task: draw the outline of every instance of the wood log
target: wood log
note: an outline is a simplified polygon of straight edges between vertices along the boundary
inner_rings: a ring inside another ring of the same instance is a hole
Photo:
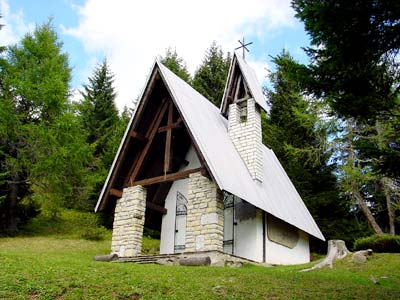
[[[114,253],[113,254],[105,255],[98,255],[94,256],[94,260],[97,261],[103,261],[108,262],[113,261],[118,259],[118,255]]]
[[[207,266],[211,264],[211,260],[209,256],[193,256],[191,257],[184,257],[179,259],[179,265],[188,266]]]
[[[333,268],[333,261],[337,259],[342,259],[347,256],[350,252],[347,248],[344,241],[342,240],[329,240],[328,243],[328,251],[327,255],[324,260],[314,266],[310,268],[301,270],[300,272],[305,272],[317,269],[329,265],[330,268]]]

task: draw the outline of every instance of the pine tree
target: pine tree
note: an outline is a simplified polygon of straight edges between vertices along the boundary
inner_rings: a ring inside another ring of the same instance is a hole
[[[171,48],[168,48],[164,57],[161,57],[161,62],[174,73],[179,77],[188,83],[191,84],[192,79],[189,72],[188,73],[187,67],[185,62],[182,58],[178,56],[176,50],[172,50]]]
[[[272,149],[275,153],[324,234],[328,238],[339,238],[352,241],[354,232],[358,230],[358,225],[355,225],[354,215],[350,214],[350,206],[342,196],[336,186],[336,179],[333,173],[334,167],[330,162],[331,152],[327,145],[327,137],[330,123],[321,119],[321,114],[326,113],[323,104],[309,96],[305,97],[302,88],[297,79],[298,71],[301,66],[295,62],[288,52],[284,51],[272,59],[276,66],[277,70],[269,75],[274,90],[267,90],[270,113],[268,117],[263,119],[263,142]],[[353,223],[353,227],[348,226]],[[336,218],[340,215],[341,219]]]
[[[219,107],[222,100],[223,95],[226,81],[231,61],[231,58],[229,52],[224,58],[224,54],[220,46],[214,41],[211,45],[207,50],[204,58],[201,65],[196,71],[193,80],[193,87],[204,96],[208,99],[214,104]]]

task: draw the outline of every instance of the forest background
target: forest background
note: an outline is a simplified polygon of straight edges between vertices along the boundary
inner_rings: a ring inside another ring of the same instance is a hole
[[[400,4],[396,1],[323,1],[297,0],[292,2],[297,18],[302,21],[311,39],[311,46],[304,49],[309,57],[309,64],[297,63],[286,49],[271,59],[276,69],[268,74],[270,85],[264,89],[270,111],[263,118],[263,142],[274,151],[327,239],[343,239],[350,243],[362,236],[387,233],[394,236],[400,225],[400,110],[399,88]],[[81,91],[79,102],[71,101],[70,81],[72,69],[51,21],[37,25],[33,32],[26,34],[16,45],[1,47],[0,70],[0,235],[15,235],[20,233],[29,220],[39,215],[55,220],[63,209],[92,211],[134,106],[118,111],[115,104],[116,91],[113,85],[113,74],[105,58],[94,70]],[[184,60],[170,47],[161,58],[163,63],[217,106],[221,101],[231,57],[231,53],[223,51],[216,41],[205,52],[204,60],[191,77]],[[105,215],[97,221],[105,226],[111,226],[110,217]]]

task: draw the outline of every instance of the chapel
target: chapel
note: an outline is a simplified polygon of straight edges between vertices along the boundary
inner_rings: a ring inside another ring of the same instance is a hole
[[[261,114],[267,111],[267,104],[254,71],[240,55],[234,53],[229,71],[221,107],[217,107],[178,77],[156,59],[122,140],[94,211],[114,211],[114,217],[111,252],[121,258],[141,255],[143,228],[149,228],[160,232],[160,254],[196,254],[219,253],[258,262],[273,264],[297,264],[310,262],[309,236],[324,240],[321,232],[273,151],[262,144]]]

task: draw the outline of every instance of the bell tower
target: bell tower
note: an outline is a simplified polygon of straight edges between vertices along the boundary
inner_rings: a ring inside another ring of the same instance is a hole
[[[263,182],[263,167],[262,144],[261,113],[262,108],[266,111],[266,103],[254,71],[247,64],[236,52],[233,57],[221,106],[221,112],[228,120],[228,131],[230,138],[239,154],[246,165],[251,177],[259,182]]]

